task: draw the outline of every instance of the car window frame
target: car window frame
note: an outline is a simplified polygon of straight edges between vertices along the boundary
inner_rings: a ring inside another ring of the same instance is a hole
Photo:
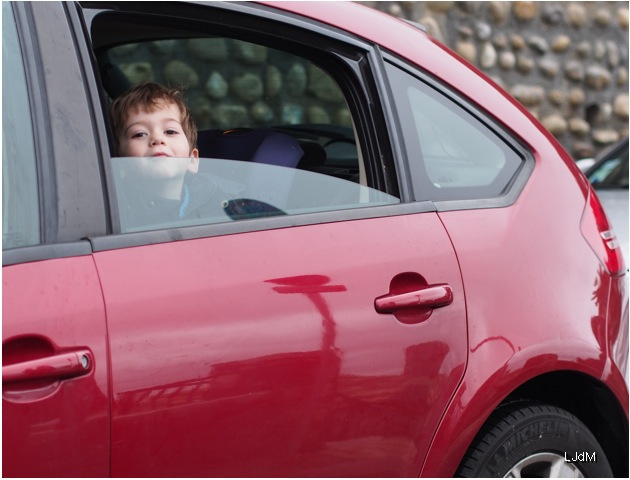
[[[432,201],[438,212],[506,207],[514,204],[523,190],[535,167],[535,158],[524,142],[503,126],[499,120],[493,117],[485,110],[476,105],[474,101],[457,92],[444,81],[393,53],[386,50],[381,50],[382,59],[381,66],[383,70],[384,84],[384,94],[389,100],[386,105],[388,116],[397,124],[398,142],[400,147],[401,162],[406,166],[414,198],[418,201]],[[401,126],[396,104],[394,91],[387,77],[386,64],[399,69],[419,82],[423,83],[443,96],[455,106],[473,117],[487,128],[501,141],[518,154],[522,158],[522,162],[505,187],[503,195],[469,199],[455,199],[451,200],[437,199],[425,193],[427,184],[431,183],[425,168],[419,161],[411,161],[408,157],[405,146],[405,129]]]
[[[65,6],[61,4],[49,4],[22,2],[12,2],[24,64],[34,137],[40,207],[41,243],[36,245],[3,250],[3,267],[29,262],[86,255],[91,254],[91,247],[86,238],[91,234],[104,230],[103,217],[95,214],[99,209],[99,195],[83,196],[67,192],[77,192],[77,185],[82,184],[85,191],[100,192],[100,179],[98,175],[85,174],[98,163],[90,148],[90,138],[96,138],[90,123],[79,117],[86,114],[86,105],[78,101],[71,106],[73,112],[78,112],[80,116],[66,115],[63,109],[56,108],[56,93],[67,99],[63,94],[75,88],[83,91],[83,79],[68,73],[80,69],[73,55],[62,55],[64,48],[73,47],[72,33],[66,26]],[[67,160],[80,153],[88,165],[79,171]],[[55,42],[48,41],[51,35],[55,35]]]
[[[353,114],[361,115],[361,133],[356,137],[364,139],[365,143],[360,143],[366,163],[376,170],[382,184],[378,185],[388,193],[394,188],[402,203],[389,206],[370,206],[358,209],[325,211],[305,214],[244,220],[235,222],[171,228],[141,232],[120,234],[116,224],[117,219],[112,215],[113,228],[107,236],[90,237],[93,250],[97,251],[231,234],[361,219],[436,211],[432,202],[411,202],[406,189],[398,191],[397,177],[388,173],[393,169],[398,171],[399,166],[393,153],[383,111],[373,107],[384,103],[373,77],[381,70],[374,64],[375,46],[348,33],[306,18],[261,5],[227,3],[213,6],[182,4],[178,7],[177,16],[186,24],[209,27],[214,24],[218,35],[229,30],[231,37],[268,46],[299,55],[311,61],[331,75],[341,88]],[[156,9],[140,4],[118,5],[117,13],[124,15],[141,15],[150,22],[158,17],[163,20],[169,7],[160,8],[157,16]],[[87,4],[82,14],[86,36],[90,36],[92,22],[99,13],[111,11],[108,4],[100,3],[92,8]],[[101,125],[100,131],[104,144],[111,142],[111,133],[105,125]],[[102,90],[98,77],[92,87],[92,98],[100,98]],[[316,42],[317,47],[308,46],[309,54],[305,55],[301,50],[314,36],[326,45]],[[288,47],[286,40],[286,31],[301,33]],[[242,20],[234,34],[233,22],[226,28],[225,18]],[[104,169],[106,178],[112,178],[106,162],[110,155],[104,155]],[[284,29],[282,36],[276,34],[279,21]],[[223,15],[209,15],[211,7]],[[109,204],[115,206],[115,200],[110,193]],[[336,68],[345,69],[345,75],[340,75]],[[90,61],[95,62],[94,53],[90,52]],[[324,57],[325,64],[318,60],[318,55]],[[351,78],[350,84],[341,84]],[[103,110],[102,102],[98,109]]]

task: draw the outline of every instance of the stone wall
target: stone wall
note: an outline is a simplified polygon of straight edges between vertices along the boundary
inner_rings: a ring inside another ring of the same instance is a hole
[[[351,118],[341,90],[324,71],[298,56],[244,41],[222,38],[195,38],[157,41],[126,45],[114,48],[110,53],[110,59],[124,74],[132,84],[147,81],[153,81],[183,89],[185,98],[195,117],[199,129],[219,128],[224,129],[247,126],[254,127],[263,127],[281,124],[318,123],[334,123],[345,126],[351,126]]]
[[[429,33],[478,67],[505,88],[553,133],[575,158],[591,156],[606,145],[628,135],[628,2],[596,1],[585,2],[479,1],[454,1],[402,2],[359,2],[393,15],[422,23]]]

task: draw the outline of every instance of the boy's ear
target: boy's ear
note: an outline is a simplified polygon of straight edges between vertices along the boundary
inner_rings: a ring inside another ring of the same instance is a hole
[[[195,174],[198,172],[199,164],[199,153],[197,148],[193,149],[190,155],[190,162],[188,166],[188,172]]]

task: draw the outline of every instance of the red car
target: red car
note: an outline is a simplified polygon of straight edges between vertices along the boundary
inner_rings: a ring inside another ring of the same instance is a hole
[[[517,102],[481,74],[413,25],[352,3],[3,2],[3,204],[3,476],[147,477],[602,476],[628,477],[628,296],[626,267],[614,235],[593,189],[558,142]],[[136,209],[137,187],[125,173],[134,160],[117,157],[107,105],[131,85],[148,80],[183,87],[199,129],[200,173],[187,177],[175,210],[150,202],[151,214]],[[187,206],[202,195],[214,208],[197,216],[188,215]]]

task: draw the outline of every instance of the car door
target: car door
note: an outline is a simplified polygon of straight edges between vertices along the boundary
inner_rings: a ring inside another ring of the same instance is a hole
[[[2,395],[3,475],[20,477],[103,476],[109,475],[109,397],[105,313],[102,294],[89,242],[79,240],[101,221],[104,230],[104,212],[86,199],[79,206],[68,194],[80,195],[79,180],[89,191],[95,178],[82,167],[68,170],[61,181],[62,172],[72,161],[97,166],[89,119],[85,117],[85,98],[78,89],[69,106],[62,105],[64,88],[81,87],[69,32],[63,29],[63,10],[61,5],[37,6],[40,15],[35,15],[29,5],[2,3],[3,92],[2,188],[3,248],[2,297]],[[49,47],[39,48],[38,35],[49,36],[54,30],[56,47],[65,52],[62,59]],[[63,132],[74,135],[69,143]],[[44,29],[40,29],[42,14],[45,18]],[[48,117],[52,110],[60,117]],[[53,158],[63,159],[56,165]]]
[[[91,238],[106,309],[111,366],[112,417],[111,472],[113,476],[416,476],[440,418],[464,371],[466,362],[466,321],[464,292],[455,253],[431,202],[413,202],[387,179],[380,160],[396,171],[378,101],[371,109],[367,97],[379,99],[369,64],[372,48],[349,37],[348,43],[318,24],[316,36],[309,21],[275,15],[270,23],[268,9],[243,5],[220,7],[179,6],[175,12],[168,4],[151,6],[152,16],[136,4],[133,18],[121,11],[90,14],[93,45],[115,44],[117,21],[130,33],[134,21],[141,23],[148,38],[179,38],[180,33],[151,32],[151,25],[161,25],[166,17],[193,39],[198,32],[217,36],[235,26],[248,31],[242,40],[291,53],[294,64],[316,58],[348,105],[357,137],[344,141],[358,157],[357,180],[331,178],[332,164],[326,174],[294,169],[286,176],[287,167],[231,162],[224,159],[201,159],[233,183],[243,182],[248,201],[256,201],[256,189],[247,190],[247,181],[259,178],[291,179],[282,214],[257,218],[210,220],[189,227],[169,222],[126,230],[120,223],[111,235]],[[286,29],[281,45],[268,40],[279,27]],[[132,38],[126,38],[134,55],[144,51]],[[303,126],[312,138],[318,136],[316,124]],[[359,204],[344,201],[346,194],[356,194]],[[106,163],[114,169],[120,159],[112,158]],[[108,178],[115,192],[115,174]],[[115,61],[124,45],[110,57]],[[341,52],[342,59],[325,51]]]

